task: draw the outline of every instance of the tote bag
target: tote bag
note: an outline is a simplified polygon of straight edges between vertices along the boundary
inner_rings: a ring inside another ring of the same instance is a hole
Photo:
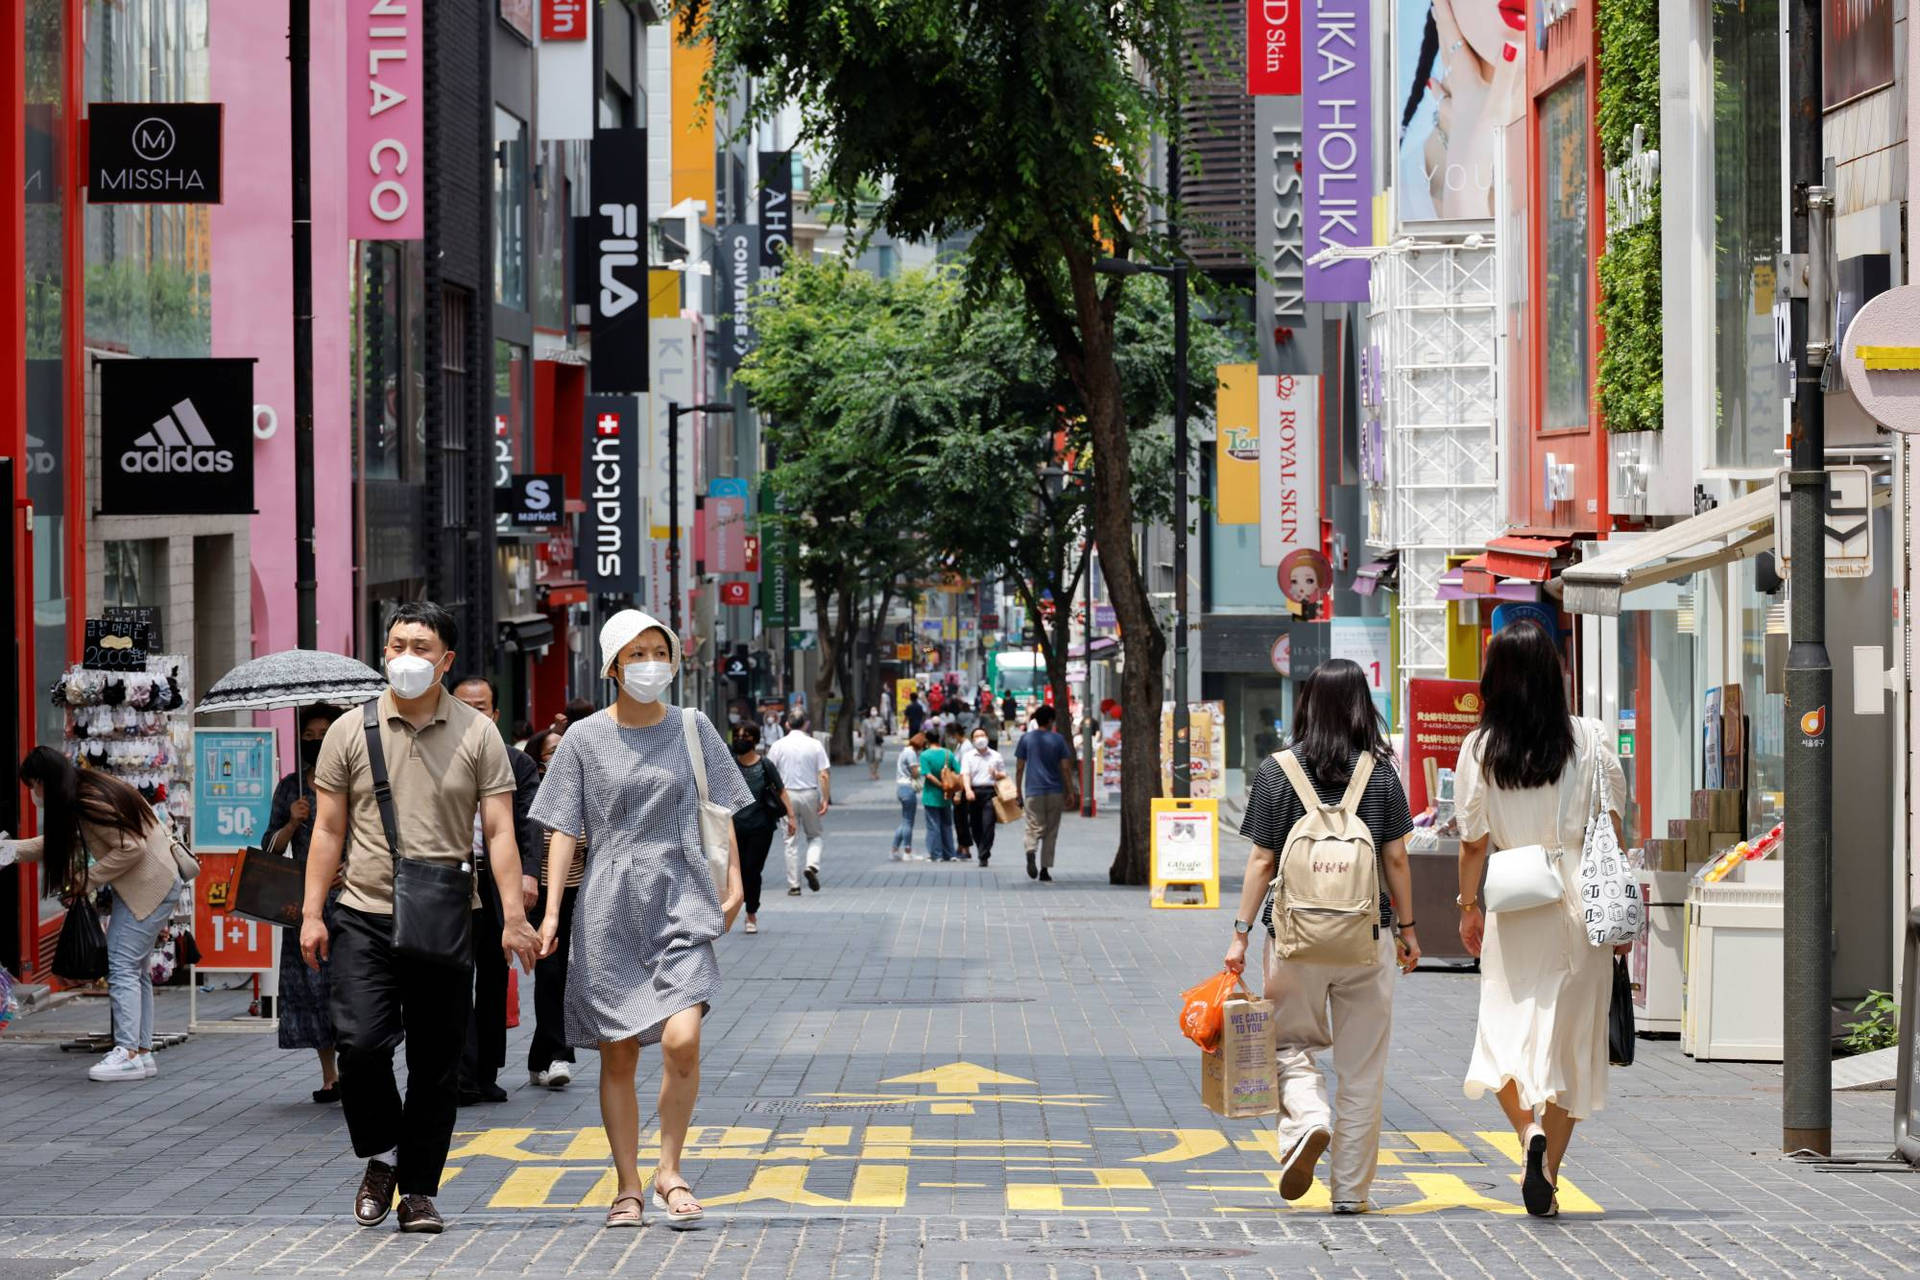
[[[724,901],[728,890],[731,855],[732,814],[728,809],[711,801],[703,751],[699,738],[696,719],[698,712],[692,708],[682,708],[683,732],[699,795],[699,832],[705,861],[718,897]]]

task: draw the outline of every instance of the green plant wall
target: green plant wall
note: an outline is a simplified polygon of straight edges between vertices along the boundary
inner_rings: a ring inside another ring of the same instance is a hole
[[[1636,226],[1610,232],[1597,268],[1599,287],[1597,318],[1603,333],[1598,362],[1598,401],[1602,417],[1610,433],[1659,430],[1663,421],[1660,199],[1657,182],[1647,212]],[[1599,76],[1596,126],[1604,167],[1612,169],[1629,159],[1635,126],[1642,130],[1642,148],[1651,151],[1659,148],[1659,103],[1658,0],[1599,0],[1597,11]],[[1623,212],[1609,205],[1607,216],[1609,228],[1624,224]]]

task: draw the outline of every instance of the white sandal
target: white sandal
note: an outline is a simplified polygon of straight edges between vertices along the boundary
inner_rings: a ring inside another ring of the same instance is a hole
[[[608,1211],[604,1225],[608,1228],[639,1228],[645,1226],[645,1201],[641,1195],[627,1193],[615,1197]],[[623,1212],[621,1206],[630,1200],[636,1209],[630,1214]]]

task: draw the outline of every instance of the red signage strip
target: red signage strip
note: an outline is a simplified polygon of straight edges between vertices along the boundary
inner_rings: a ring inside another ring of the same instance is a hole
[[[542,0],[540,38],[544,41],[585,41],[588,37],[587,11],[589,0]]]
[[[1301,9],[1306,0],[1247,0],[1247,90],[1250,95],[1299,95],[1302,91],[1301,52],[1302,28]]]
[[[1479,689],[1477,682],[1433,679],[1408,680],[1408,783],[1411,810],[1418,815],[1434,803],[1426,782],[1425,761],[1432,759],[1436,770],[1455,770],[1463,739],[1478,725],[1481,711]]]

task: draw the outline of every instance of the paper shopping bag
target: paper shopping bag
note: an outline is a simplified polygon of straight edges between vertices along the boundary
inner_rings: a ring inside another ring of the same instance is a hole
[[[1013,779],[1004,777],[996,780],[993,804],[996,820],[1001,823],[1010,823],[1020,820],[1023,815],[1023,808],[1018,788]]]
[[[1229,999],[1224,1005],[1222,1030],[1216,1053],[1202,1053],[1202,1105],[1223,1117],[1238,1118],[1274,1114],[1280,1109],[1273,1002],[1242,994]]]

